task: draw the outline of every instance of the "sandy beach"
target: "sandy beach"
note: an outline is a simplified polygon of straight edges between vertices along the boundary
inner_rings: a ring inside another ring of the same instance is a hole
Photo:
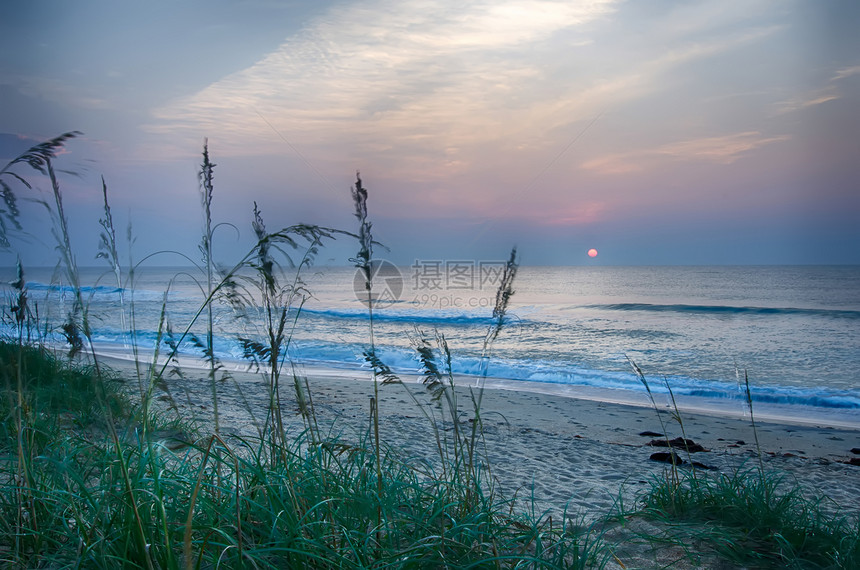
[[[628,508],[636,504],[637,496],[670,467],[649,457],[662,450],[648,444],[664,432],[654,408],[489,387],[483,393],[482,411],[487,451],[497,488],[507,497],[517,496],[520,506],[561,518],[563,512],[588,524],[610,512],[619,500]],[[860,430],[832,426],[756,420],[757,432],[765,469],[782,474],[786,485],[797,484],[827,497],[821,507],[836,514],[850,516],[860,515],[860,467],[848,463],[859,456],[850,450],[860,447]],[[435,441],[428,421],[406,390],[431,410],[436,410],[418,377],[404,378],[402,384],[380,385],[380,438],[409,461],[420,462],[436,457]],[[339,371],[320,371],[307,375],[316,414],[321,429],[342,440],[355,442],[368,427],[372,382],[367,374],[360,376]],[[713,472],[732,474],[739,469],[758,467],[755,437],[749,418],[682,412],[685,435],[706,449],[690,457]],[[232,379],[219,383],[219,411],[222,434],[254,437],[258,433],[256,426],[264,420],[267,401],[265,379],[260,375],[241,368],[230,372]],[[211,388],[201,368],[184,367],[185,378],[172,378],[167,383],[181,417],[195,420],[205,431],[212,428]],[[282,391],[282,408],[288,429],[297,435],[304,429],[292,391],[291,377]],[[622,537],[618,555],[627,568],[651,567],[638,549],[626,553]],[[463,423],[470,425],[469,379],[461,379],[459,401]],[[104,362],[127,378],[134,378],[134,366],[127,360],[109,358]],[[664,412],[663,417],[669,438],[681,437],[681,427]],[[160,391],[155,400],[167,410],[170,398]],[[129,380],[129,389],[136,389],[136,382]],[[660,552],[671,561],[673,553]]]

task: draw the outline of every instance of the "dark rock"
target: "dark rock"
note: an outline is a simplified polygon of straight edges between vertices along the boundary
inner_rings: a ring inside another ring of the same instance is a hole
[[[849,451],[854,454],[860,454],[860,448],[853,448]]]
[[[692,462],[692,466],[699,469],[715,471],[718,469],[715,467],[700,463],[701,462]]]
[[[650,460],[662,462],[667,463],[672,463],[676,465],[682,465],[686,462],[678,456],[673,450],[668,452],[659,452],[652,454],[649,458]]]
[[[746,445],[746,442],[743,440],[739,440],[735,443],[738,445]]]
[[[647,445],[655,447],[670,447],[683,450],[692,453],[707,451],[704,447],[689,439],[679,437],[668,441],[664,439],[655,439],[648,443]]]
[[[847,463],[854,466],[860,466],[860,458],[858,458],[854,457],[856,458],[851,458]]]
[[[659,432],[647,431],[643,431],[638,434],[639,436],[648,437],[664,437],[664,434],[658,433]]]

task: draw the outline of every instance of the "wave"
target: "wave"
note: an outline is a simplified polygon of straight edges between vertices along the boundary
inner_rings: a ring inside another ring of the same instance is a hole
[[[860,397],[848,392],[842,393],[816,393],[812,391],[786,388],[771,388],[760,387],[751,389],[751,395],[754,403],[797,405],[825,408],[848,410],[860,410]],[[714,399],[732,399],[745,401],[746,395],[739,392],[724,389],[690,388],[679,392],[685,395]]]
[[[49,284],[38,282],[26,282],[26,288],[33,291],[46,291],[55,292],[63,294],[74,294],[75,288],[69,285]],[[127,289],[113,286],[83,286],[79,288],[81,292],[87,294],[112,294],[125,293]]]
[[[490,378],[553,385],[625,391],[631,393],[644,393],[644,388],[635,375],[626,371],[578,366],[548,358],[505,358],[499,355],[485,362],[476,350],[453,351],[452,373],[477,379],[486,364]],[[799,387],[772,385],[752,386],[751,394],[755,403],[795,406],[802,408],[851,411],[860,410],[860,395],[855,391],[820,388],[807,386]],[[320,339],[303,339],[292,342],[288,355],[298,364],[351,370],[366,369],[367,365],[363,355],[366,345],[360,342],[338,342]],[[745,403],[745,395],[733,381],[674,376],[667,379],[675,395],[718,401],[736,401],[740,407]],[[153,331],[141,330],[132,336],[104,326],[95,331],[93,337],[96,344],[113,350],[128,350],[132,342],[136,343],[143,354],[151,353],[159,337]],[[399,375],[420,375],[420,365],[415,351],[407,347],[377,345],[377,355]],[[241,346],[234,338],[221,334],[214,339],[216,355],[225,361],[244,362]],[[200,352],[187,338],[180,348],[182,354],[199,356]],[[64,340],[59,333],[53,333],[45,340],[58,347],[64,346]],[[654,394],[669,394],[661,382],[654,382],[651,387]],[[0,335],[9,335],[15,331],[7,325],[0,325]]]
[[[836,318],[860,319],[860,311],[856,310],[824,309],[797,308],[791,307],[759,307],[715,305],[660,304],[638,303],[618,303],[616,304],[598,304],[588,305],[583,308],[617,311],[639,311],[717,314],[788,315],[817,316]]]
[[[637,376],[628,371],[595,369],[542,359],[517,359],[494,357],[487,364],[489,377],[507,380],[576,387],[645,392]],[[766,386],[752,386],[751,393],[754,403],[773,404],[844,410],[860,410],[860,397],[856,392],[806,387]],[[360,343],[342,343],[319,340],[296,340],[290,346],[289,355],[297,364],[354,370],[368,367],[362,354],[367,347]],[[673,376],[667,379],[675,395],[725,401],[732,400],[743,406],[747,397],[735,382]],[[421,373],[419,360],[415,351],[406,347],[377,345],[377,354],[395,373],[403,375],[416,375]],[[452,360],[452,373],[476,379],[481,376],[484,364],[479,354],[456,351]],[[238,343],[225,337],[215,337],[215,351],[219,358],[238,361],[243,360]],[[137,339],[142,344],[154,344],[154,335],[142,331]],[[668,395],[668,391],[663,384],[656,382],[650,386],[653,393]],[[119,341],[122,337],[113,337],[109,334],[100,334],[96,339],[102,342]],[[182,352],[199,353],[187,340],[182,347]]]
[[[373,314],[374,321],[381,322],[412,323],[443,325],[475,325],[488,326],[493,324],[493,318],[491,314],[478,315],[459,312],[394,312],[386,310],[376,310]],[[302,308],[302,313],[330,319],[355,320],[365,321],[369,319],[369,314],[367,310],[341,310],[331,309],[327,310]],[[506,320],[513,320],[513,316],[507,315]]]
[[[96,285],[94,286],[81,286],[80,291],[84,296],[103,300],[107,297],[114,296],[118,299],[121,293],[128,300],[133,296],[136,301],[143,302],[160,302],[164,295],[164,291],[151,289],[119,287],[107,285]],[[75,295],[75,287],[66,284],[46,283],[35,281],[30,281],[25,284],[27,289],[32,292],[43,292],[61,297],[70,297]],[[189,297],[187,293],[175,290],[170,290],[169,295],[173,302],[188,300],[197,301],[195,296]]]

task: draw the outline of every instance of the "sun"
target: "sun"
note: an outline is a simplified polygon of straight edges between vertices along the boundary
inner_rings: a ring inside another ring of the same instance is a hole
[[[596,257],[598,255],[598,251],[596,249],[592,248],[587,251],[587,255],[592,258]]]

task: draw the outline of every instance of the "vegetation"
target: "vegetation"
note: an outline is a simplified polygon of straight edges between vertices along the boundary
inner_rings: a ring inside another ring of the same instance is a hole
[[[441,333],[416,330],[411,340],[422,368],[425,399],[399,379],[378,355],[374,341],[373,239],[367,206],[368,192],[358,176],[352,190],[358,233],[301,224],[270,233],[255,203],[251,225],[256,242],[248,253],[230,266],[215,264],[214,166],[205,147],[200,175],[204,220],[200,262],[187,258],[196,268],[201,301],[191,320],[175,333],[165,292],[153,355],[141,355],[135,336],[134,281],[139,262],[122,267],[105,182],[100,252],[117,284],[122,327],[128,326],[137,378],[119,378],[101,363],[93,344],[88,301],[80,280],[53,160],[73,132],[34,147],[0,171],[0,246],[11,247],[9,237],[22,232],[16,185],[36,192],[18,166],[30,166],[50,179],[49,199],[34,198],[47,210],[59,255],[58,267],[73,291],[73,307],[58,326],[45,322],[31,302],[20,262],[4,318],[14,332],[0,342],[0,564],[10,567],[147,568],[568,568],[603,567],[613,557],[601,533],[635,518],[663,521],[674,534],[648,538],[653,548],[690,538],[727,558],[749,566],[857,568],[858,526],[823,514],[815,502],[761,467],[753,476],[743,471],[730,476],[680,472],[674,463],[670,475],[654,481],[636,509],[605,516],[599,525],[584,528],[564,515],[561,521],[519,509],[517,502],[497,491],[484,439],[482,397],[494,341],[503,332],[517,268],[516,249],[506,265],[483,346],[480,379],[474,387],[455,387],[448,341]],[[351,261],[363,275],[370,323],[365,359],[375,373],[367,428],[354,439],[336,438],[319,425],[310,385],[286,356],[309,293],[301,278],[326,240],[338,237],[357,239],[358,253]],[[227,436],[221,429],[219,390],[231,377],[215,355],[213,305],[222,301],[247,325],[238,341],[267,386],[267,415],[254,437]],[[154,412],[157,396],[175,405],[169,379],[181,345],[189,339],[205,361],[213,429]],[[403,389],[426,420],[436,456],[431,462],[412,462],[380,437],[379,390]],[[284,399],[291,388],[304,428],[291,434],[284,419]],[[63,355],[50,335],[56,327],[71,350]],[[633,365],[650,396],[645,375]],[[684,434],[680,412],[672,414]]]
[[[3,461],[0,512],[3,563],[21,567],[123,567],[166,568],[223,566],[344,568],[378,566],[452,567],[509,565],[513,562],[538,567],[567,567],[590,554],[594,545],[571,533],[527,525],[524,518],[509,515],[510,504],[491,495],[479,495],[469,504],[462,503],[459,483],[442,478],[427,481],[387,449],[383,450],[378,480],[373,447],[366,441],[353,445],[330,441],[314,446],[303,435],[288,439],[285,447],[268,439],[227,442],[215,434],[177,448],[177,438],[157,439],[166,430],[154,428],[146,439],[139,426],[123,428],[114,442],[106,434],[104,407],[92,407],[85,397],[72,402],[61,399],[64,390],[101,384],[92,369],[73,370],[42,351],[27,349],[23,367],[31,404],[50,404],[25,420],[23,447],[27,452],[22,464],[9,458]],[[4,400],[4,453],[14,452],[16,431],[11,416],[17,405]],[[118,427],[134,415],[134,407],[117,395],[114,419]],[[3,344],[6,381],[14,376],[18,346]],[[383,525],[377,523],[377,510],[383,513]]]
[[[456,429],[451,439],[436,423],[433,410],[422,408],[432,425],[439,451],[438,472],[411,465],[379,438],[379,412],[374,404],[369,429],[355,442],[323,436],[318,426],[308,383],[291,366],[285,355],[307,294],[299,274],[310,265],[322,241],[337,234],[357,237],[360,251],[354,263],[366,274],[368,296],[372,295],[372,235],[366,207],[367,193],[358,178],[353,193],[360,227],[358,235],[311,226],[296,226],[269,233],[255,204],[252,226],[257,243],[239,262],[226,269],[214,263],[213,238],[217,225],[211,218],[214,167],[205,148],[200,175],[204,222],[198,282],[203,302],[180,334],[172,332],[165,295],[156,348],[149,366],[138,366],[139,401],[133,401],[124,385],[99,363],[88,324],[88,310],[62,208],[62,195],[51,163],[71,133],[33,149],[0,172],[7,209],[1,212],[4,232],[21,229],[11,181],[33,188],[13,167],[24,162],[51,176],[53,202],[42,201],[50,213],[62,268],[74,292],[75,305],[62,329],[73,351],[63,358],[46,345],[49,328],[30,307],[22,268],[8,318],[19,333],[0,344],[4,457],[0,463],[0,561],[15,567],[201,568],[206,567],[579,567],[602,562],[598,539],[576,528],[514,513],[513,502],[495,493],[484,457],[477,452],[481,431],[478,396],[472,396],[474,417],[470,434]],[[240,339],[248,359],[268,379],[268,418],[254,438],[222,437],[217,405],[219,384],[230,379],[214,352],[212,306],[216,300],[227,303],[257,331]],[[199,349],[208,369],[215,428],[211,434],[174,421],[171,425],[152,413],[156,392],[167,389],[169,368],[186,337]],[[136,265],[129,264],[124,280],[105,184],[100,252],[123,290],[132,290]],[[448,404],[451,420],[460,423],[446,343],[441,339],[448,361],[446,382],[429,351],[420,349],[428,376],[427,387]],[[280,378],[287,370],[306,429],[290,436],[283,427]],[[484,353],[502,329],[516,264],[512,256]],[[372,386],[377,399],[380,384],[398,381],[374,351],[372,328],[366,356],[381,380]],[[134,298],[130,298],[128,321],[134,330]],[[192,332],[201,316],[204,333]],[[294,264],[291,251],[299,249],[301,260]]]
[[[662,479],[653,481],[650,491],[643,497],[641,515],[667,523],[685,523],[668,542],[695,540],[703,549],[715,551],[723,557],[747,568],[857,568],[860,564],[860,530],[858,522],[826,514],[821,508],[821,499],[812,498],[801,488],[787,484],[777,473],[763,473],[753,470],[710,476],[694,477],[687,472],[677,483]]]
[[[662,537],[648,537],[655,549],[668,544],[680,546],[686,551],[693,542],[700,552],[688,552],[693,558],[711,552],[746,568],[835,568],[848,569],[860,567],[860,520],[833,516],[821,508],[824,499],[784,479],[784,475],[766,470],[762,461],[754,417],[748,375],[744,373],[744,387],[756,446],[757,468],[739,470],[731,474],[701,472],[697,470],[693,461],[691,470],[682,472],[677,461],[672,461],[671,470],[663,477],[652,479],[650,488],[640,499],[640,509],[620,514],[620,519],[640,517],[665,523],[670,531]],[[684,442],[689,442],[670,385],[666,382],[672,405],[670,419],[678,424]],[[659,418],[661,414],[654,400],[652,391],[642,370],[631,361],[635,372],[644,385]],[[664,431],[667,425],[660,418]]]

